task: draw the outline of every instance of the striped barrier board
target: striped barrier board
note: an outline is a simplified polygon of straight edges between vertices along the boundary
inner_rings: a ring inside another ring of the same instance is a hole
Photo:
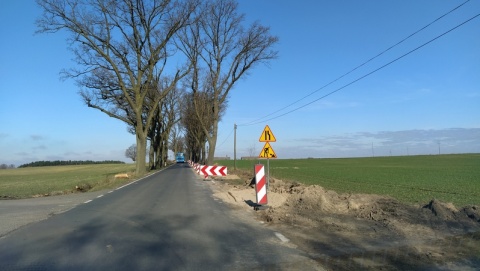
[[[199,169],[200,165],[196,163],[192,163],[192,165],[191,165],[198,175],[200,173]]]
[[[197,164],[198,163],[189,162],[189,163],[197,173],[198,174],[203,174],[206,178],[209,176],[227,176],[227,167],[225,166],[209,166]]]
[[[266,178],[265,177],[264,165],[258,164],[254,166],[255,176],[255,185],[257,204],[260,205],[265,205],[268,203],[267,196]]]
[[[207,176],[226,176],[227,174],[227,167],[225,166],[202,166],[201,172],[202,172],[206,179]]]

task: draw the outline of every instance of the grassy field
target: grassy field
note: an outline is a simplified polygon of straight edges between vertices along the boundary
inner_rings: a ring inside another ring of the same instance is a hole
[[[444,201],[453,203],[458,207],[471,204],[480,205],[480,154],[464,154],[460,155],[443,155],[388,157],[361,158],[325,159],[270,159],[270,176],[280,179],[308,184],[316,184],[341,193],[365,193],[389,195],[401,201],[410,203],[423,204],[434,198]],[[114,187],[126,183],[125,179],[114,180],[113,176],[118,173],[133,172],[136,167],[132,164],[110,164],[108,165],[91,165],[40,167],[0,170],[0,198],[23,198],[47,194],[51,195],[69,193],[75,191],[75,186],[90,187],[94,190],[104,189]],[[251,160],[238,160],[236,168],[253,172],[254,163],[260,162],[266,164],[266,160],[255,161]],[[217,163],[229,167],[230,173],[233,168],[233,160],[224,160]]]
[[[434,198],[444,201],[453,203],[458,207],[472,204],[480,205],[480,154],[463,154],[459,155],[440,155],[362,158],[324,159],[270,159],[270,173],[272,177],[285,180],[294,181],[306,184],[316,184],[338,192],[379,194],[391,196],[403,202],[418,204],[425,204]],[[237,169],[251,170],[253,177],[253,165],[258,162],[266,164],[266,160],[254,161],[239,160],[237,164]],[[223,160],[217,164],[229,166],[229,169],[233,169],[233,160]]]
[[[35,167],[0,170],[0,198],[24,198],[42,195],[52,195],[70,193],[76,191],[75,187],[78,186],[85,188],[91,187],[92,190],[98,190],[113,187],[127,182],[126,178],[115,180],[114,175],[118,173],[126,173],[134,172],[135,168],[135,164],[100,164],[98,165],[55,166],[49,167]]]

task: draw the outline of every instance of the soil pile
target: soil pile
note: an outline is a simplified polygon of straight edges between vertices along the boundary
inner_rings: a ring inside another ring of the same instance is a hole
[[[468,206],[458,209],[453,204],[441,202],[434,199],[423,206],[414,206],[402,203],[392,198],[378,195],[362,194],[340,194],[317,185],[309,186],[272,179],[268,192],[268,209],[255,212],[256,217],[266,222],[270,226],[280,231],[296,245],[308,253],[326,267],[335,270],[470,270],[477,270],[480,265],[480,206]],[[223,180],[219,179],[212,183],[216,196],[238,208],[251,209],[256,201],[255,191],[251,182],[251,176],[238,179]]]

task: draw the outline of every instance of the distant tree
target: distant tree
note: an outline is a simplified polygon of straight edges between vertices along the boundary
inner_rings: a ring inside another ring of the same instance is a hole
[[[199,104],[205,101],[206,96],[201,94],[187,93],[184,97],[182,101],[182,116],[181,123],[186,130],[185,137],[185,144],[188,151],[189,160],[200,163],[205,164],[206,144],[207,140],[205,132],[201,126],[199,118],[205,123],[212,119],[209,110],[198,115],[195,112],[194,98],[195,99],[199,100],[195,103]]]
[[[7,169],[8,168],[7,164],[0,164],[0,169]]]
[[[80,161],[70,160],[66,161],[56,160],[54,161],[38,161],[20,165],[19,168],[32,167],[54,166],[73,165],[82,165],[103,164],[125,164],[125,162],[121,161],[106,160],[102,161],[94,161],[90,160]]]
[[[36,0],[44,12],[37,21],[38,33],[54,33],[61,30],[67,30],[71,35],[69,42],[79,68],[64,71],[65,78],[75,78],[81,88],[80,93],[86,105],[124,122],[134,127],[136,138],[137,154],[136,174],[146,173],[146,153],[147,135],[159,103],[165,95],[156,95],[148,111],[145,111],[146,96],[156,85],[164,75],[164,71],[173,71],[169,86],[165,89],[165,94],[176,87],[177,83],[189,72],[190,66],[188,60],[176,67],[167,66],[167,61],[174,51],[172,39],[179,30],[190,24],[191,15],[197,8],[199,0],[185,0],[181,1],[161,0],[156,1],[138,0],[98,1],[82,0]]]
[[[15,165],[13,164],[11,164],[7,167],[10,169],[15,169]]]
[[[226,106],[228,95],[237,81],[244,76],[258,63],[265,63],[277,57],[277,52],[271,48],[278,42],[278,38],[270,34],[270,29],[256,22],[247,28],[243,27],[244,15],[238,15],[238,3],[233,0],[215,0],[205,2],[200,10],[199,19],[179,31],[181,33],[178,43],[179,48],[187,55],[193,66],[192,75],[188,77],[190,89],[194,95],[201,93],[208,95],[208,98],[194,96],[194,112],[208,142],[209,147],[207,163],[212,165],[216,146],[218,131],[218,123],[221,117],[222,111]],[[207,122],[202,114],[208,111],[211,118]]]
[[[180,121],[179,106],[180,97],[183,90],[178,88],[175,88],[167,94],[165,98],[161,100],[160,104],[157,109],[157,113],[152,122],[149,132],[148,137],[150,140],[149,160],[151,169],[157,169],[162,167],[166,164],[168,157],[168,146],[170,134],[173,126]],[[161,86],[158,88],[161,90]]]
[[[175,154],[179,152],[185,152],[185,140],[183,136],[182,135],[182,126],[178,123],[172,127],[172,130],[170,134],[169,145],[169,149]]]
[[[254,142],[248,149],[247,147],[248,154],[249,152],[249,157],[252,158],[250,157],[254,157],[259,154],[256,154],[256,149],[255,151],[256,147]]]
[[[135,163],[137,155],[136,154],[137,148],[135,144],[132,145],[128,148],[126,149],[125,154],[126,157],[132,159]]]

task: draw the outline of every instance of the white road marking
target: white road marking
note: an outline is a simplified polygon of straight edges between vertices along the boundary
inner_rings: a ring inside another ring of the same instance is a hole
[[[288,242],[291,241],[282,234],[277,232],[276,232],[275,233],[276,237],[278,238],[283,242]]]
[[[91,202],[93,200],[89,200],[83,203],[86,203],[84,204]]]
[[[101,195],[97,196],[97,198],[100,198],[104,196],[105,195]]]

